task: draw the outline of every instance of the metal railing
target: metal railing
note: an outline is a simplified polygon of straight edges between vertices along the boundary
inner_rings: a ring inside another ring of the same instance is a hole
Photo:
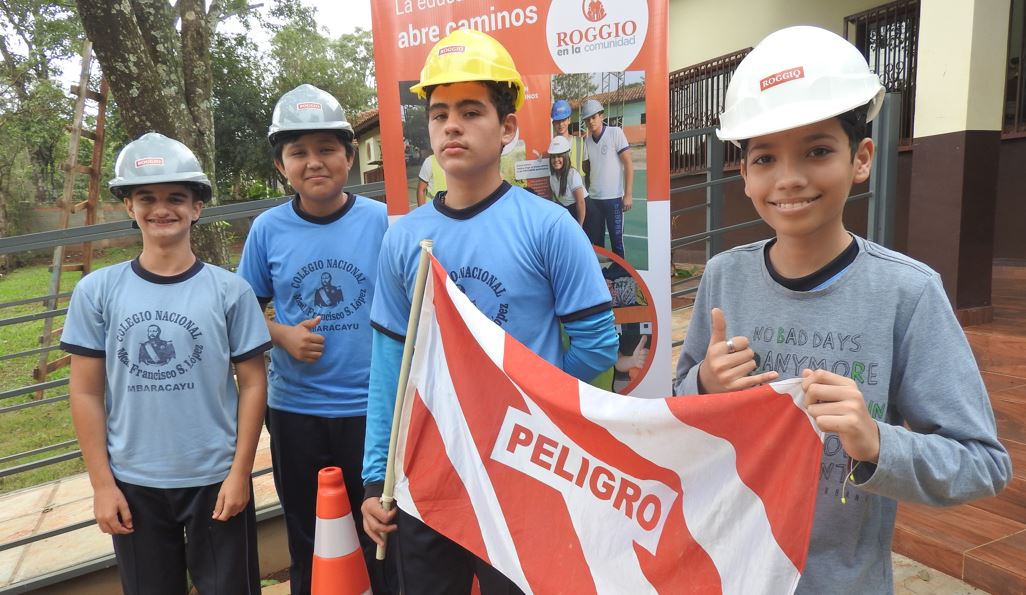
[[[846,17],[844,25],[846,37],[860,49],[874,72],[878,74],[888,93],[901,93],[899,123],[899,145],[903,147],[912,145],[914,117],[920,6],[920,0],[898,0]]]
[[[24,235],[0,239],[0,254],[24,252],[129,236],[140,233],[131,226],[131,220],[121,221]],[[76,449],[25,463],[10,465],[17,461],[77,446],[77,440],[68,440],[26,451],[0,456],[0,479],[9,476],[79,458],[82,450]],[[252,218],[292,197],[275,198],[210,207],[203,210],[198,224]],[[10,415],[26,409],[68,400],[66,394],[4,406],[4,402],[35,392],[68,386],[68,379],[59,379],[0,391],[0,415]],[[51,538],[95,524],[95,520],[91,519],[1,544],[0,553],[45,539]],[[67,307],[0,319],[0,328],[61,316],[67,313]],[[36,588],[75,576],[69,574],[61,577],[48,577],[44,583],[37,581],[19,583],[8,588],[0,588],[0,593],[21,593],[27,588]],[[0,309],[67,298],[72,294],[66,293],[27,298],[0,304]],[[384,183],[378,183],[346,187],[348,191],[372,198],[384,197]],[[56,345],[0,355],[0,361],[14,360],[58,349]],[[81,574],[105,567],[102,559],[93,564],[77,567],[68,571]],[[273,507],[257,512],[260,519],[280,514],[280,508]],[[270,466],[253,470],[253,478],[271,472]]]
[[[673,173],[700,173],[710,168],[708,137],[718,122],[718,115],[723,112],[726,89],[734,70],[752,48],[747,48],[669,73],[669,104],[670,130],[690,133],[675,136],[671,134],[670,147],[670,168]],[[741,154],[731,146],[726,153],[726,163],[735,163]],[[689,134],[698,130],[704,131],[697,134]]]

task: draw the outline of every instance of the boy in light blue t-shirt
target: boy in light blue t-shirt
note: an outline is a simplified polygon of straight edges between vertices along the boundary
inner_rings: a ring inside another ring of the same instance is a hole
[[[284,513],[291,559],[291,589],[295,595],[310,593],[315,533],[318,471],[327,466],[341,467],[356,523],[360,524],[361,480],[370,358],[371,327],[369,314],[374,293],[379,249],[388,224],[385,204],[343,190],[355,157],[354,133],[339,102],[327,92],[306,83],[282,95],[275,108],[269,133],[276,166],[296,192],[293,199],[256,217],[245,244],[238,272],[253,288],[262,304],[274,303],[274,319],[267,322],[275,345],[270,357],[267,425],[270,433],[275,484]],[[364,554],[375,593],[393,592],[391,558],[384,563],[374,560],[374,542],[362,535]]]
[[[400,364],[422,239],[434,240],[433,254],[457,284],[484,314],[537,354],[574,376],[588,381],[614,364],[618,342],[607,290],[594,253],[580,226],[560,206],[503,181],[499,168],[501,148],[514,140],[517,124],[515,112],[524,103],[524,85],[506,49],[487,34],[459,29],[440,41],[430,52],[419,83],[412,90],[427,98],[431,145],[446,177],[447,190],[395,223],[385,235],[380,256],[377,291],[371,312],[374,335],[363,479],[365,484],[364,531],[379,543],[382,533],[398,532],[398,554],[403,593],[468,593],[474,575],[485,593],[516,593],[520,590],[501,574],[440,533],[403,512],[385,511],[380,502]],[[560,335],[561,322],[571,340],[569,350],[563,351]]]
[[[143,250],[137,259],[95,271],[81,280],[74,290],[60,346],[71,355],[70,402],[73,421],[94,493],[94,512],[101,531],[111,534],[125,594],[181,594],[187,590],[187,571],[199,592],[254,595],[260,593],[255,517],[250,477],[266,401],[266,381],[263,354],[272,345],[252,289],[234,274],[196,259],[190,247],[190,231],[212,189],[193,154],[181,143],[152,132],[127,145],[119,155],[110,189],[124,200],[129,214],[142,233]]]

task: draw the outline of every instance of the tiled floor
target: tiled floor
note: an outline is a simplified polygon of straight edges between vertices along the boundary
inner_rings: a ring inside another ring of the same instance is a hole
[[[899,507],[894,549],[917,559],[929,561],[931,566],[960,577],[970,583],[996,593],[1026,593],[1026,267],[995,267],[993,293],[994,322],[966,327],[966,332],[991,397],[999,437],[1011,454],[1014,477],[999,496],[952,508],[939,509],[920,506],[903,505]]]

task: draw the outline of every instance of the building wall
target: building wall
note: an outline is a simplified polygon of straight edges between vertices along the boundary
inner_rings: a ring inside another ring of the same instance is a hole
[[[635,101],[624,104],[623,109],[623,126],[635,126],[643,123],[641,117],[645,112],[645,104],[644,99],[640,101]]]
[[[803,24],[820,26],[843,34],[844,17],[887,3],[880,0],[681,0],[669,0],[669,67],[671,71],[687,67],[744,48],[753,46],[769,33],[784,27]]]
[[[382,159],[381,152],[381,137],[380,128],[373,128],[359,137],[358,156],[350,172],[350,183],[365,183],[365,177],[364,175],[367,171],[381,167],[381,164],[370,164],[371,161],[379,161]]]
[[[915,136],[919,138],[959,131],[1000,131],[1006,69],[1004,62],[1007,55],[1008,3],[991,0],[995,9],[982,11],[975,3],[962,0],[931,0],[920,13],[919,49],[916,86]]]

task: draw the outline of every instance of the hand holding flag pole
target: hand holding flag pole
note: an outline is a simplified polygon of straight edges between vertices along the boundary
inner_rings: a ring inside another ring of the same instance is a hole
[[[381,499],[382,508],[387,511],[392,509],[394,500],[395,472],[395,453],[397,445],[398,433],[403,407],[403,403],[409,380],[411,364],[425,288],[433,243],[429,238],[419,242],[422,249],[418,266],[403,353],[399,379],[397,386],[391,433],[389,443],[383,492]],[[385,560],[385,545],[378,545],[376,552],[376,559]],[[382,533],[381,538],[387,542],[387,534]]]

